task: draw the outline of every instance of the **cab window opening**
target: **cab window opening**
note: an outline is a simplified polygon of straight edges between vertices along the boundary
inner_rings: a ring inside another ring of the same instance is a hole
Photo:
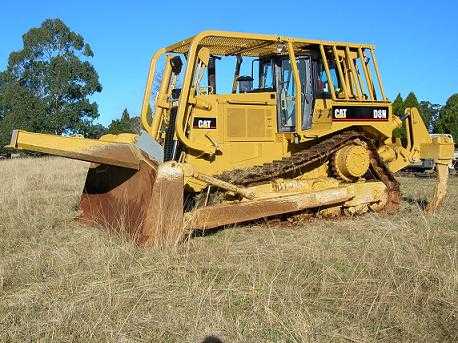
[[[319,63],[319,69],[317,81],[315,85],[316,89],[316,93],[318,98],[330,98],[331,94],[330,87],[325,68],[323,63]],[[330,77],[336,93],[340,93],[342,91],[340,79],[339,78],[336,69],[335,61],[329,60],[328,62]]]
[[[198,78],[194,78],[194,84],[197,94],[218,94],[216,95],[266,92],[275,92],[274,76],[275,76],[273,58],[262,58],[246,56],[216,56],[212,55],[210,61],[209,65],[204,73],[196,67],[195,72],[199,72]]]

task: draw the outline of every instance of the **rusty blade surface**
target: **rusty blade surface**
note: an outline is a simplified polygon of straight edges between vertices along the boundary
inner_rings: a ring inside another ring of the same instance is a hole
[[[182,168],[174,161],[159,164],[157,171],[156,179],[153,186],[153,190],[144,227],[147,238],[144,243],[149,246],[156,246],[161,247],[175,245],[179,243],[183,237],[184,232],[183,227],[183,206],[184,180]]]
[[[139,244],[152,244],[161,245],[166,244],[170,241],[178,240],[183,228],[183,175],[181,167],[175,164],[166,163],[162,164],[150,158],[132,143],[89,139],[78,137],[67,137],[54,135],[33,133],[17,130],[13,132],[9,147],[14,148],[39,152],[91,162],[80,201],[80,213],[79,220],[86,223],[99,225],[110,231],[122,232]]]
[[[98,165],[93,167],[88,170],[86,181],[80,201],[80,212],[79,220],[85,223],[92,225],[96,224],[103,227],[109,231],[115,231],[125,234],[139,244],[144,244],[149,238],[148,229],[145,225],[148,210],[152,196],[153,186],[156,178],[157,166],[141,162],[139,170],[109,165]]]
[[[139,170],[107,165],[99,165],[89,169],[80,204],[81,213],[79,220],[85,223],[98,225],[108,230],[120,233],[127,236],[139,245],[149,245],[162,246],[170,244],[176,244],[181,238],[183,231],[183,175],[181,169],[166,163],[162,164],[149,160],[141,161]]]

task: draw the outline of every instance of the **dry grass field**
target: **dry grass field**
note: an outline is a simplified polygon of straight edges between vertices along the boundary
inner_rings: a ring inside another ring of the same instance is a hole
[[[149,250],[136,247],[121,237],[115,237],[73,221],[85,175],[86,163],[53,158],[0,161],[0,341],[121,341],[200,342],[207,335],[215,335],[225,342],[350,342],[401,341],[422,342],[457,341],[457,272],[458,178],[451,178],[446,206],[432,216],[425,216],[415,201],[431,191],[432,179],[402,178],[403,194],[411,201],[403,201],[400,212],[392,217],[370,214],[338,221],[314,220],[289,227],[276,227],[275,223],[245,225],[218,231],[213,234],[188,240],[177,248]]]

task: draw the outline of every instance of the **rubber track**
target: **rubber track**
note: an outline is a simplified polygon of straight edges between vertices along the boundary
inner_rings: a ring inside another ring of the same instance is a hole
[[[397,211],[400,201],[400,188],[397,180],[380,157],[372,138],[365,133],[354,130],[350,130],[338,133],[328,138],[323,139],[316,144],[301,151],[295,152],[291,156],[259,166],[255,166],[250,168],[237,169],[226,171],[215,177],[225,181],[239,185],[246,186],[270,181],[276,178],[287,177],[290,175],[300,175],[302,170],[305,172],[305,168],[315,163],[323,163],[330,159],[335,152],[344,146],[352,143],[364,141],[366,143],[370,153],[371,168],[377,179],[381,181],[386,185],[388,192],[388,201],[383,211],[392,212]]]

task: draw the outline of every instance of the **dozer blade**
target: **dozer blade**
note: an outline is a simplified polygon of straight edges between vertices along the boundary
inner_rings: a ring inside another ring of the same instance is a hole
[[[144,245],[160,245],[174,243],[181,239],[183,224],[183,171],[173,162],[161,163],[140,149],[135,144],[111,142],[73,137],[65,137],[52,135],[31,133],[23,131],[14,131],[9,148],[28,150],[85,161],[91,162],[81,198],[79,220],[86,223],[99,225],[109,230],[125,234],[139,244]]]
[[[183,209],[183,175],[180,168],[175,167],[173,163],[156,164],[146,160],[141,161],[139,170],[107,165],[101,165],[89,169],[80,204],[81,214],[79,220],[91,224],[97,224],[111,231],[116,231],[126,235],[141,245],[161,245],[178,243],[182,235]]]

